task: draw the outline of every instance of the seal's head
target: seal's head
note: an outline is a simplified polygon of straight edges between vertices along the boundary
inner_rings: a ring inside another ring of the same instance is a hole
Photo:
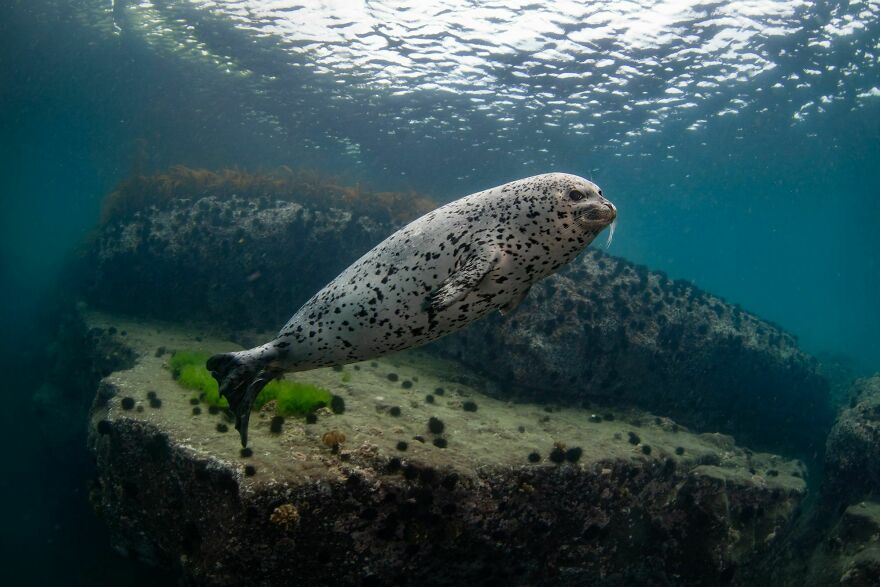
[[[612,234],[617,215],[617,208],[605,198],[599,186],[579,176],[561,173],[551,173],[530,178],[539,184],[546,211],[552,218],[559,234],[574,238],[581,244],[588,244],[607,226],[612,225]]]

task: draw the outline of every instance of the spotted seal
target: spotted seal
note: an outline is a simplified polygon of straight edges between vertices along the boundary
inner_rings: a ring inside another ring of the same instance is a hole
[[[293,315],[275,339],[249,350],[215,355],[206,363],[234,415],[243,445],[247,443],[248,420],[253,400],[267,383],[283,373],[354,362],[421,345],[459,329],[494,310],[508,313],[525,298],[531,285],[556,271],[583,250],[597,234],[616,219],[616,210],[596,184],[575,175],[551,173],[518,180],[453,201],[409,223],[366,253],[316,294]]]

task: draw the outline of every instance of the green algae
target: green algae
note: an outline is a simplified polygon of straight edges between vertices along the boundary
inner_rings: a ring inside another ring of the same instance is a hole
[[[263,389],[254,402],[254,408],[258,409],[267,402],[274,400],[276,404],[276,415],[289,416],[295,415],[304,416],[322,407],[329,406],[332,400],[332,394],[326,389],[307,383],[283,380],[277,380],[271,382]]]
[[[276,414],[283,416],[303,416],[316,410],[330,405],[333,397],[329,390],[307,383],[283,380],[275,380],[266,385],[254,402],[253,409],[259,409],[269,401],[276,401]],[[181,386],[198,392],[198,399],[210,406],[228,408],[227,398],[220,396],[217,382],[205,366],[210,354],[198,351],[179,351],[174,353],[169,363],[172,374]]]
[[[200,366],[207,372],[205,366],[207,361],[211,356],[209,353],[201,351],[176,351],[172,356],[169,362],[169,366],[174,377],[178,378],[184,367],[189,366]]]
[[[217,382],[210,373],[204,366],[196,365],[185,365],[181,370],[177,379],[178,383],[184,387],[200,392],[199,399],[210,405],[224,408],[228,407],[227,399],[219,395],[219,388]]]

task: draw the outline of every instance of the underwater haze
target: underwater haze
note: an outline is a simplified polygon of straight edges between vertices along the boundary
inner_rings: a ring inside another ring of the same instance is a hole
[[[2,306],[4,428],[12,461],[0,484],[6,507],[0,541],[3,571],[17,584],[157,584],[169,578],[111,553],[109,536],[89,510],[87,496],[92,464],[83,447],[52,455],[20,417],[39,381],[65,271],[99,220],[103,198],[126,178],[172,168],[313,169],[351,185],[429,195],[441,203],[522,177],[559,170],[593,180],[618,209],[618,225],[609,252],[699,286],[797,335],[804,351],[848,365],[858,375],[880,368],[880,2],[646,0],[597,2],[490,2],[447,0],[293,2],[288,0],[5,0],[0,7],[0,272]]]

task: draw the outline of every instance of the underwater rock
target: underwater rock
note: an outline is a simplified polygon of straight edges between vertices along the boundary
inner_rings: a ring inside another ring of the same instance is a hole
[[[85,439],[85,431],[82,423],[88,412],[94,391],[101,378],[115,371],[131,367],[135,360],[135,354],[125,343],[119,331],[102,328],[91,328],[86,324],[78,310],[71,308],[55,326],[51,344],[46,348],[44,370],[44,382],[30,398],[30,411],[36,422],[36,429],[40,434],[44,449],[65,462],[70,459],[70,447],[76,445],[82,446]]]
[[[865,372],[864,368],[854,362],[851,358],[827,352],[820,352],[815,355],[819,363],[819,372],[829,381],[831,402],[835,409],[839,409],[849,405],[854,398],[850,397],[854,382],[860,377],[868,376],[871,372]]]
[[[210,322],[217,326],[235,330],[280,328],[297,308],[358,257],[393,231],[390,222],[344,208],[321,208],[284,200],[260,201],[206,196],[171,200],[163,207],[139,211],[101,226],[84,259],[90,279],[83,286],[86,300],[92,305],[109,310],[163,319]]]
[[[825,477],[822,490],[822,496],[828,509],[835,509],[840,504],[851,504],[870,495],[876,495],[880,489],[880,373],[871,377],[857,380],[850,389],[849,395],[853,400],[853,406],[842,410],[828,437],[825,458]]]
[[[827,538],[822,541],[810,561],[809,573],[805,584],[810,587],[814,586],[839,585],[847,587],[875,587],[880,584],[880,503],[872,501],[864,501],[847,507]]]
[[[670,281],[665,275],[591,249],[561,272],[535,285],[526,300],[510,316],[491,316],[430,347],[505,382],[517,387],[525,398],[573,405],[596,399],[661,412],[693,428],[730,433],[746,444],[801,455],[819,454],[833,419],[826,380],[818,373],[816,361],[798,349],[796,339],[779,328],[684,281]]]
[[[548,421],[541,405],[508,403],[480,393],[494,384],[456,363],[413,351],[359,365],[345,381],[333,368],[287,375],[309,381],[345,398],[347,410],[338,414],[326,409],[316,424],[289,417],[280,435],[270,433],[271,415],[264,410],[252,414],[251,451],[244,455],[236,437],[215,431],[223,415],[192,415],[191,393],[173,380],[167,357],[155,357],[156,346],[212,352],[233,350],[235,345],[182,327],[90,313],[87,320],[95,326],[124,328],[137,362],[102,379],[92,407],[89,442],[97,463],[91,501],[110,528],[116,550],[179,571],[185,584],[395,584],[458,585],[466,584],[593,585],[675,584],[680,585],[736,584],[739,570],[756,563],[772,544],[785,537],[806,491],[801,463],[737,447],[730,438],[669,427],[668,420],[635,410],[593,423],[590,410],[557,407]],[[434,404],[408,400],[409,393],[385,377],[390,370],[429,389],[445,388]],[[442,422],[446,449],[414,440],[401,452],[402,439],[419,439],[431,417]],[[123,396],[144,404],[151,391],[163,399],[162,410],[123,410]],[[554,447],[566,449],[561,463],[525,457]],[[405,402],[408,408],[395,418],[382,406]],[[460,409],[464,398],[479,404],[478,412]],[[637,429],[640,445],[629,444],[626,434]],[[751,472],[777,470],[774,477]]]

